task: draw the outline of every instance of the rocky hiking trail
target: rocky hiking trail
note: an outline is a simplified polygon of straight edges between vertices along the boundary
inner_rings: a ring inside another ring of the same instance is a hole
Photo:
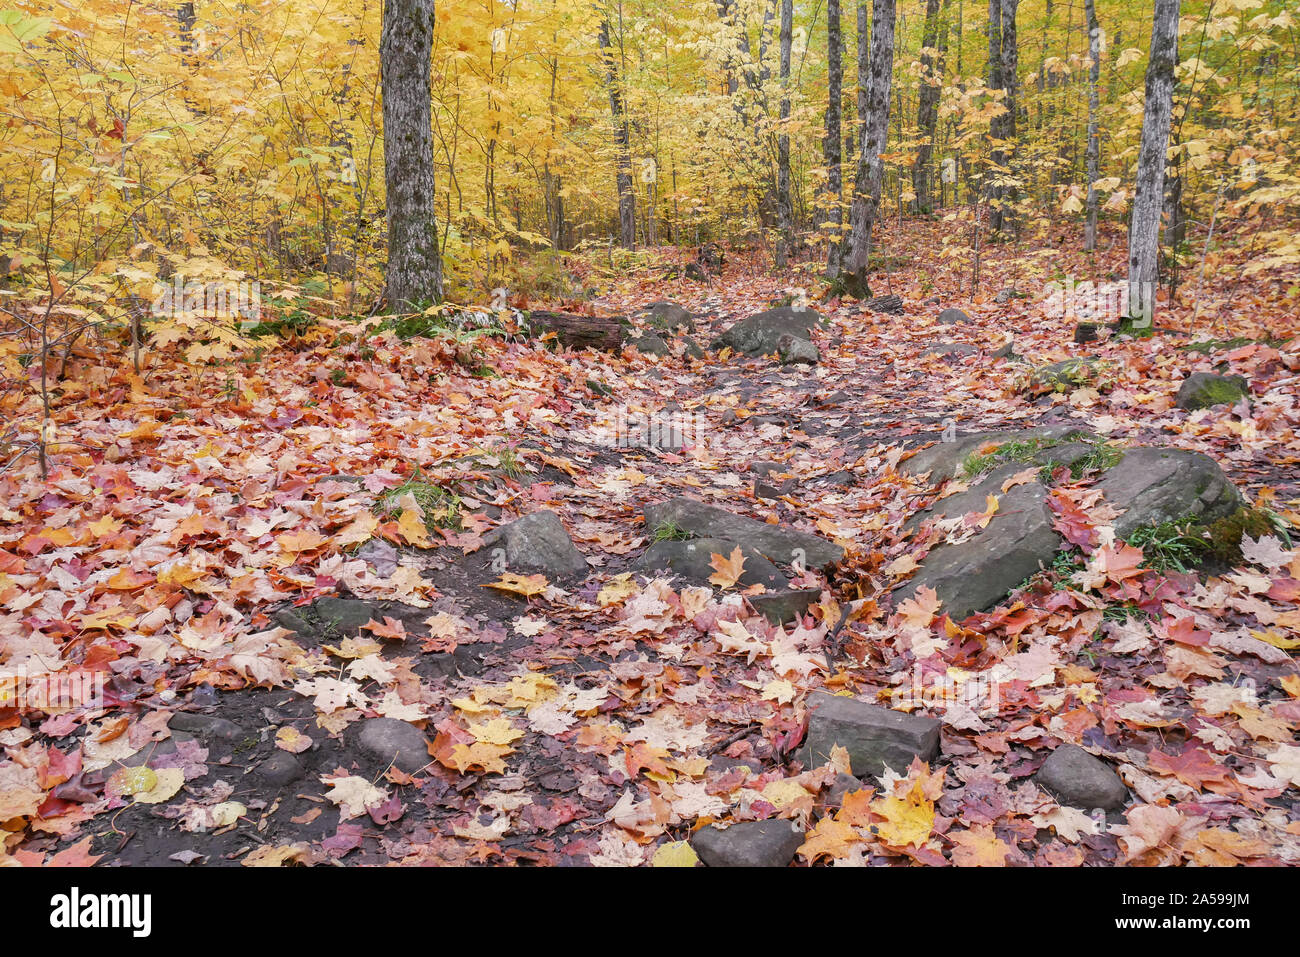
[[[623,284],[595,307],[633,320],[622,352],[557,351],[529,341],[480,339],[487,375],[474,375],[440,339],[354,338],[346,322],[225,382],[161,366],[142,379],[113,366],[81,371],[61,429],[77,450],[58,457],[49,483],[0,475],[0,651],[5,669],[48,667],[105,678],[103,707],[0,712],[0,863],[199,864],[874,865],[1293,864],[1299,862],[1300,554],[1290,540],[1300,526],[1299,347],[1259,312],[1235,322],[1232,337],[1077,333],[1030,295],[992,295],[1014,285],[1015,260],[993,260],[988,296],[962,297],[951,278],[916,266],[891,277],[898,303],[804,302],[780,281],[733,266],[710,286],[681,279]]]

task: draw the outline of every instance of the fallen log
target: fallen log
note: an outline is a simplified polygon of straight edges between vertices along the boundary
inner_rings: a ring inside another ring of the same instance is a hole
[[[590,348],[603,351],[616,352],[621,349],[624,339],[624,320],[618,316],[604,317],[585,316],[574,314],[543,311],[532,311],[527,314],[529,324],[535,335],[553,332],[562,346],[573,349]]]
[[[901,315],[904,311],[904,306],[901,297],[892,294],[886,296],[869,299],[865,304],[868,309],[875,313]]]

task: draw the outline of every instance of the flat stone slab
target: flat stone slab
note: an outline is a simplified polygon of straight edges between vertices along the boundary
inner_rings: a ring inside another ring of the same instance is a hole
[[[775,562],[788,565],[794,562],[799,551],[806,568],[818,568],[840,561],[844,555],[841,547],[816,535],[746,517],[684,496],[645,507],[645,526],[652,533],[669,522],[697,537],[724,539],[754,550]]]
[[[735,823],[725,829],[712,826],[703,828],[692,837],[690,842],[700,859],[709,867],[786,867],[792,862],[799,847],[804,843],[805,835],[791,821],[782,819]]]
[[[488,551],[499,543],[504,543],[506,570],[513,572],[541,573],[552,579],[564,579],[585,577],[589,570],[586,560],[573,544],[557,514],[548,510],[531,513],[497,529],[484,538],[484,548]]]
[[[1076,745],[1066,744],[1057,747],[1036,773],[1035,780],[1064,803],[1077,807],[1111,809],[1122,807],[1128,796],[1128,791],[1123,782],[1110,766]]]
[[[709,579],[717,570],[711,565],[713,553],[729,557],[738,544],[733,541],[715,538],[701,538],[681,541],[663,541],[652,544],[637,562],[638,567],[647,571],[669,570],[680,577],[697,584],[709,584]],[[788,582],[774,564],[753,549],[742,545],[743,571],[738,583],[746,586],[761,584],[769,588],[785,588]]]
[[[937,484],[958,474],[965,460],[984,445],[1001,445],[1006,443],[1039,440],[1046,442],[1061,442],[1074,435],[1091,436],[1089,430],[1071,422],[1052,425],[962,433],[958,431],[952,442],[940,442],[901,462],[898,469],[908,474],[919,475],[929,472],[929,483]]]
[[[860,778],[879,777],[887,766],[897,772],[903,773],[915,757],[931,764],[938,755],[941,722],[937,719],[903,713],[856,699],[816,691],[808,700],[810,715],[807,737],[797,756],[807,768],[817,767],[830,760],[832,747],[839,745],[848,752],[852,774]]]
[[[810,589],[782,589],[746,597],[751,606],[771,622],[778,624],[788,623],[807,613],[808,609],[820,598],[821,590],[816,588]]]
[[[942,603],[939,611],[958,621],[994,605],[1043,565],[1049,564],[1064,541],[1053,527],[1053,515],[1047,504],[1047,489],[1034,482],[1016,486],[999,496],[999,509],[986,527],[967,540],[957,544],[943,543],[930,550],[917,574],[896,589],[895,603],[914,596],[921,586],[932,588]],[[1016,470],[1007,465],[994,473],[983,483],[961,495],[977,501],[982,512],[987,494],[999,494],[1003,473]]]
[[[1185,410],[1192,411],[1236,402],[1249,394],[1248,381],[1241,375],[1222,375],[1210,372],[1198,372],[1191,375],[1181,383],[1175,402],[1176,406]]]
[[[409,723],[391,718],[377,717],[360,721],[354,733],[355,745],[359,751],[379,764],[386,766],[391,763],[407,773],[412,773],[428,765],[431,760],[427,747],[428,742],[424,732]]]
[[[712,348],[730,347],[737,352],[753,355],[764,355],[777,352],[782,335],[811,341],[813,330],[820,327],[823,321],[818,313],[810,309],[799,310],[788,306],[783,306],[750,316],[737,322],[711,343]]]
[[[938,317],[937,322],[941,324],[958,324],[969,323],[971,320],[969,315],[963,310],[953,307],[949,307],[941,311]]]
[[[1174,448],[1138,447],[1126,451],[1122,459],[1105,473],[1095,486],[1103,492],[1107,502],[1126,511],[1114,523],[1117,536],[1125,538],[1141,527],[1154,523],[1192,519],[1206,523],[1231,515],[1241,507],[1242,500],[1234,485],[1213,459],[1199,452]]]

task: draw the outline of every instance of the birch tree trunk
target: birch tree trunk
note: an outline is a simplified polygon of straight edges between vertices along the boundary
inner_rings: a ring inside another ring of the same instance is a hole
[[[387,297],[390,308],[401,311],[422,302],[439,302],[442,297],[442,271],[435,216],[435,188],[431,118],[431,55],[435,13],[433,0],[384,0],[380,50],[388,238]]]
[[[605,68],[604,76],[609,98],[614,132],[613,136],[616,153],[616,186],[619,203],[620,245],[629,250],[635,247],[636,214],[631,165],[629,128],[619,84],[619,77],[611,42],[609,20],[601,21],[598,42]]]
[[[828,0],[827,13],[828,17],[827,38],[828,60],[828,97],[825,125],[824,156],[827,172],[826,201],[826,221],[834,224],[828,248],[826,275],[830,279],[839,274],[841,254],[840,238],[842,187],[841,167],[842,123],[841,103],[842,91],[842,44],[840,0]]]
[[[1085,9],[1089,39],[1089,93],[1087,139],[1085,161],[1088,184],[1085,211],[1084,249],[1090,251],[1096,249],[1098,214],[1098,198],[1095,184],[1099,174],[1099,86],[1101,43],[1101,31],[1095,9],[1095,0],[1085,0]]]
[[[882,154],[886,145],[889,119],[894,40],[895,0],[873,0],[866,116],[856,171],[854,196],[850,214],[850,230],[843,270],[851,276],[852,294],[862,297],[867,288],[867,277],[872,231],[879,203],[883,170]]]
[[[776,248],[776,267],[783,270],[788,262],[793,239],[793,214],[790,185],[790,138],[786,127],[790,116],[791,103],[789,94],[792,36],[793,0],[781,0],[780,14],[779,53],[781,97],[779,108],[780,127],[778,135],[777,203],[779,237]]]
[[[1156,0],[1149,60],[1146,73],[1143,123],[1137,170],[1135,198],[1131,212],[1129,235],[1129,316],[1144,326],[1152,321],[1159,268],[1159,236],[1161,212],[1164,200],[1166,153],[1170,133],[1180,0]]]

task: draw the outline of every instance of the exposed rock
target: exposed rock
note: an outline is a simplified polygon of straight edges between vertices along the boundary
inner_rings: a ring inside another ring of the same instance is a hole
[[[296,756],[283,750],[277,750],[267,758],[258,764],[254,772],[257,777],[266,784],[276,787],[283,787],[302,777],[305,773],[305,768]]]
[[[965,311],[958,308],[950,307],[941,311],[936,321],[940,324],[962,324],[971,322],[970,317]]]
[[[941,442],[899,463],[899,470],[917,476],[929,471],[931,484],[936,484],[957,474],[963,462],[973,453],[986,444],[1000,444],[1037,440],[1056,442],[1075,435],[1090,435],[1087,431],[1074,424],[1065,423],[1054,425],[1026,428],[1018,430],[1004,430],[958,433],[953,442]]]
[[[764,355],[777,352],[780,339],[785,335],[811,341],[813,330],[823,323],[818,313],[808,308],[798,309],[786,305],[753,315],[739,321],[711,343],[711,347],[716,349],[728,346],[735,351],[751,355]]]
[[[786,334],[779,337],[777,351],[782,364],[803,364],[812,365],[817,363],[821,357],[819,351],[813,343],[806,339]]]
[[[1124,539],[1142,526],[1167,521],[1193,519],[1206,523],[1231,515],[1241,506],[1240,494],[1215,461],[1202,453],[1173,448],[1139,447],[1127,451],[1119,462],[1108,470],[1095,486],[1103,492],[1108,503],[1126,510],[1113,524],[1117,535]]]
[[[1063,541],[1053,527],[1053,515],[1048,506],[1046,489],[1035,481],[1014,487],[999,497],[999,509],[987,526],[965,541],[956,544],[944,543],[932,549],[925,558],[919,571],[895,591],[895,602],[912,597],[921,586],[931,587],[942,602],[940,611],[959,621],[998,602],[1025,579],[1050,562]],[[988,494],[998,494],[1005,472],[1015,471],[1014,466],[1005,466],[990,475],[974,489],[965,492],[982,503]],[[961,503],[953,503],[948,509],[961,507]]]
[[[916,757],[929,764],[938,756],[941,722],[937,719],[903,713],[855,699],[816,691],[808,700],[810,715],[807,737],[797,756],[806,767],[817,767],[829,760],[833,746],[843,747],[848,753],[852,774],[861,777],[879,777],[887,766],[902,773]]]
[[[301,635],[324,635],[330,637],[356,637],[362,626],[372,619],[381,620],[385,613],[397,618],[391,611],[398,603],[373,602],[359,599],[324,596],[305,606],[284,608],[275,613],[274,618],[277,624]]]
[[[1028,294],[1011,287],[1000,290],[995,297],[996,304],[1004,304],[1015,299],[1025,299],[1029,298]]]
[[[694,317],[688,310],[675,303],[664,301],[659,301],[649,305],[643,309],[641,313],[646,319],[647,324],[654,328],[671,333],[682,332],[694,332],[696,328]]]
[[[690,843],[702,861],[710,867],[786,867],[792,862],[798,849],[804,842],[804,834],[791,822],[782,818],[733,824],[724,829],[713,826],[703,828],[692,837]]]
[[[542,510],[525,516],[497,529],[484,539],[484,547],[488,549],[500,542],[504,542],[506,568],[513,572],[542,573],[553,579],[585,577],[588,572],[587,562],[571,541],[558,515],[548,510]]]
[[[801,551],[805,567],[816,568],[839,561],[844,555],[841,547],[816,535],[738,515],[687,497],[681,496],[649,506],[645,510],[645,526],[652,532],[669,522],[694,536],[730,540],[759,552],[775,562],[790,564],[796,559],[796,551]]]
[[[806,613],[811,605],[817,602],[822,592],[816,587],[811,589],[783,589],[746,597],[752,607],[770,621],[779,624],[784,624],[795,620]]]
[[[861,789],[865,786],[859,778],[841,771],[836,776],[827,792],[822,798],[820,802],[823,813],[833,813],[842,807],[845,797],[849,794]]]
[[[990,354],[991,358],[995,359],[1018,360],[1021,358],[1014,352],[1015,340],[1010,338],[1006,343]]]
[[[647,571],[666,569],[691,582],[698,584],[709,584],[709,577],[716,572],[711,563],[711,555],[716,553],[728,557],[737,546],[737,542],[715,538],[698,538],[682,541],[667,540],[653,543],[637,561],[637,566]],[[745,560],[739,584],[747,586],[761,583],[770,588],[785,588],[787,580],[770,561],[752,548],[741,545],[741,550]]]
[[[1179,408],[1190,411],[1213,407],[1217,405],[1234,403],[1249,394],[1248,381],[1240,375],[1223,375],[1207,372],[1196,372],[1182,382],[1176,397],[1175,403]]]
[[[194,734],[198,738],[203,741],[222,741],[228,744],[239,743],[246,735],[244,728],[232,721],[216,716],[190,712],[176,712],[168,722],[169,728]]]
[[[1056,748],[1043,764],[1035,776],[1035,780],[1056,796],[1063,803],[1083,808],[1112,809],[1122,807],[1128,796],[1127,789],[1117,774],[1105,763],[1074,744],[1065,744]]]
[[[703,359],[705,355],[704,351],[694,339],[686,337],[680,338],[681,350],[687,357],[694,359]]]
[[[1092,323],[1081,322],[1076,325],[1073,336],[1073,342],[1080,344],[1096,341],[1099,337],[1098,329],[1100,328],[1098,324]]]
[[[359,751],[379,764],[385,766],[391,763],[407,773],[412,773],[428,765],[431,761],[424,732],[409,723],[391,718],[377,717],[360,721],[354,734],[355,746]]]
[[[980,350],[977,346],[965,343],[937,343],[925,347],[920,353],[920,357],[935,356],[945,357],[954,356],[967,356],[979,354]]]
[[[646,333],[639,336],[631,338],[627,341],[627,345],[644,354],[663,357],[670,354],[670,350],[666,341],[658,335],[651,333]]]

